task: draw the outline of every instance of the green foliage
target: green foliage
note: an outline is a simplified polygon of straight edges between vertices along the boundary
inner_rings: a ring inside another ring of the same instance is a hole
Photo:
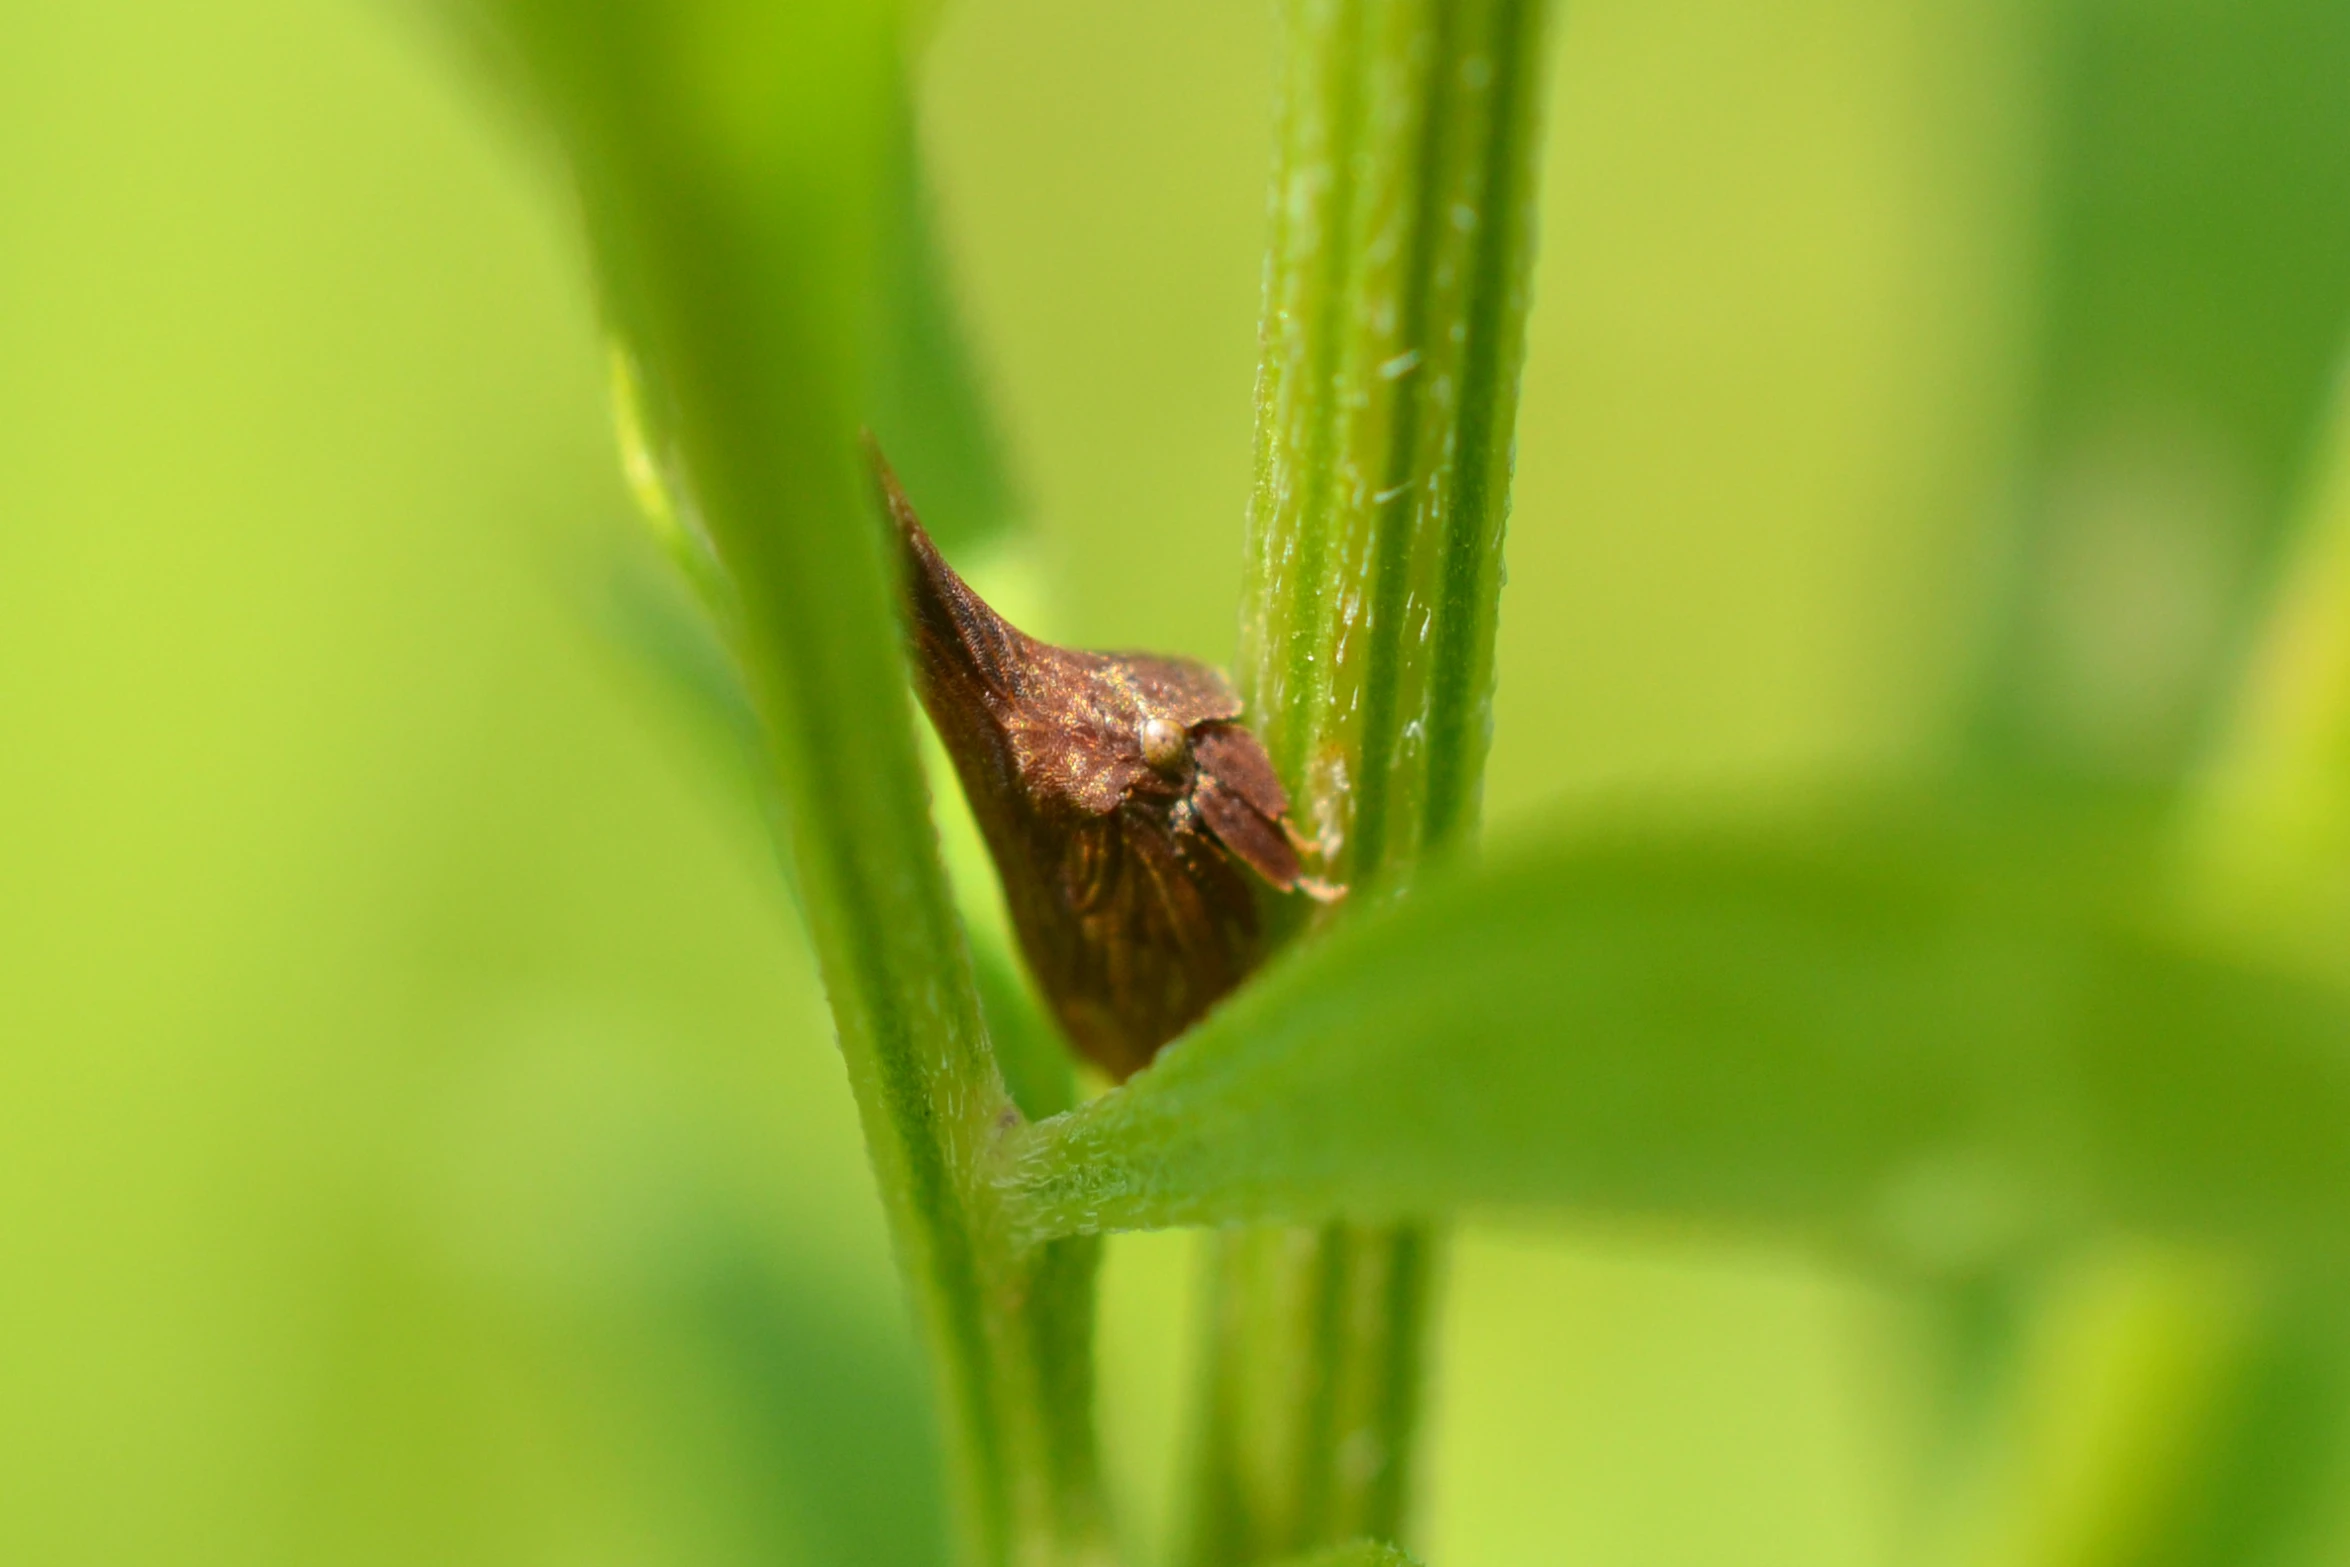
[[[948,1535],[936,1446],[916,1366],[878,1350],[868,1325],[844,1319],[805,1278],[778,1276],[746,1248],[697,1268],[683,1303],[739,1411],[757,1467],[738,1481],[779,1515],[776,1538],[799,1541],[815,1560],[864,1562],[876,1567],[933,1567],[945,1558]]]
[[[2076,786],[2163,788],[2188,771],[2229,694],[2235,654],[2255,626],[2279,555],[2292,546],[2295,502],[2350,310],[2350,213],[2333,196],[2350,155],[2350,111],[2333,85],[2350,65],[2350,12],[2323,0],[2256,0],[2220,7],[2189,0],[2053,0],[2030,11],[2049,84],[2040,263],[2033,280],[2042,324],[2029,370],[2028,421],[1998,608],[1984,637],[1970,740],[1992,767]]]
[[[1214,655],[1237,569],[1265,7],[994,4],[504,3],[470,7],[566,154],[576,205],[384,7],[90,0],[13,12],[0,106],[17,166],[0,186],[10,526],[0,533],[4,1217],[11,1261],[0,1559],[30,1561],[1105,1560],[1092,1447],[1095,1258],[1114,1257],[1106,1396],[1130,1523],[1155,1522],[1153,1430],[1210,1436],[1175,1519],[1203,1565],[1410,1536],[1410,1492],[1433,1492],[1446,1559],[2280,1567],[2342,1555],[2350,1366],[2339,1137],[2350,844],[2350,409],[2323,410],[2350,303],[2350,14],[2335,0],[1582,1],[1561,10],[1571,135],[1557,140],[1516,516],[1497,778],[1519,820],[1473,858],[1520,295],[1529,143],[1467,60],[1534,8],[1305,0],[1281,10],[1280,185],[1243,677],[1348,901],[1163,1069],[1084,1109],[988,910],[940,874],[852,432],[874,426],[950,549],[1053,576],[1036,627]],[[629,562],[607,619],[751,781],[715,799],[544,580],[626,523],[600,408],[609,345],[638,433],[628,467],[686,581]],[[1290,1214],[1221,1231],[1203,1409],[1166,1408],[1187,1344],[1161,1246],[1014,1230]],[[1459,1267],[1440,1446],[1413,1461],[1419,1347]],[[1035,448],[1036,547],[998,549],[1028,494],[1006,476],[998,422]],[[997,403],[953,317],[964,260],[1009,394]],[[1923,773],[1905,810],[1845,793],[1851,757]],[[912,92],[901,54],[936,12],[941,49]],[[1598,781],[1674,808],[1549,802]],[[1437,1228],[1488,1211],[1541,1220],[1534,1234]],[[1808,811],[1759,811],[1756,770],[1787,783]],[[585,214],[598,301],[563,240]],[[1119,1560],[1180,1559],[1138,1527]],[[910,1307],[891,1309],[890,1220]],[[772,821],[780,879],[744,828]]]
[[[983,1564],[1107,1559],[1092,1428],[1093,1279],[1104,1230],[1241,1225],[1221,1241],[1187,1551],[1200,1564],[1405,1562],[1395,1548],[1337,1542],[1405,1532],[1437,1223],[1460,1213],[1561,1214],[1795,1239],[1976,1303],[1965,1380],[1996,1382],[2042,1262],[2093,1236],[2124,1235],[2248,1257],[2271,1295],[2201,1510],[2173,1530],[2183,1562],[2275,1549],[2306,1516],[2334,1427],[2296,1390],[2333,1381],[2340,1347],[2322,1283],[2350,1230],[2350,995],[2326,961],[2341,828],[2340,530],[2316,529],[2189,855],[2159,805],[2117,804],[2112,784],[2172,794],[2254,595],[2216,571],[2198,585],[2233,595],[2145,713],[2078,685],[2083,643],[2032,618],[2111,498],[2067,492],[2027,511],[2007,597],[1992,614],[1970,766],[1990,761],[2001,816],[1956,791],[1794,810],[1586,820],[1468,857],[1483,772],[1532,239],[1544,0],[1288,0],[1241,665],[1243,688],[1344,905],[1141,1077],[1085,1106],[1004,952],[967,946],[929,824],[883,550],[853,454],[858,427],[876,426],[945,532],[969,540],[1008,526],[1014,496],[952,303],[915,154],[896,14],[881,4],[566,7],[511,0],[489,8],[569,151],[661,510],[741,680],[651,597],[631,617],[655,658],[764,758],[761,783],[823,972],[892,1227],[938,1376],[964,1559]],[[2113,208],[2071,202],[2033,461],[2102,462],[2131,324],[2136,230],[2195,198],[2164,187]],[[2246,561],[2270,552],[2291,441],[2339,290],[2326,283],[2249,307],[2262,385],[2236,378],[2226,332],[2171,345],[2182,403],[2260,471],[2234,527]],[[2075,175],[2140,111],[2108,67],[2138,33],[2200,37],[2195,18],[2108,19],[2080,13]],[[2182,268],[2238,299],[2270,250],[2241,235]],[[2247,234],[2293,233],[2294,204],[2255,206]],[[2124,727],[2064,732],[2069,700]],[[2031,793],[2061,775],[2073,804]]]
[[[615,643],[658,681],[668,701],[697,720],[721,754],[729,772],[739,771],[765,811],[778,846],[788,841],[780,795],[764,762],[761,732],[738,668],[706,608],[693,603],[682,585],[634,551],[615,567],[598,617]],[[983,924],[969,929],[973,973],[990,1042],[1012,1100],[1029,1119],[1042,1119],[1069,1109],[1075,1100],[1074,1074],[1067,1049],[1022,976],[999,928]],[[779,857],[778,868],[796,901],[796,886],[789,857]]]
[[[876,292],[882,301],[869,422],[900,478],[920,501],[926,529],[950,553],[1013,529],[1018,504],[997,424],[988,406],[980,374],[962,329],[945,256],[941,252],[935,201],[923,170],[911,110],[901,87]]]
[[[2272,599],[2273,608],[2252,653],[2220,747],[2202,777],[2195,847],[2210,895],[2267,948],[2297,952],[2320,970],[2333,966],[2350,935],[2350,662],[2350,400],[2337,395],[2305,508]]]
[[[1284,964],[1117,1095],[1038,1129],[1019,1166],[1020,1221],[1040,1235],[1154,1225],[1543,1209],[1777,1230],[1941,1265],[2094,1227],[2262,1243],[2289,1257],[2337,1250],[2350,1189],[2350,1155],[2336,1132],[2350,1114],[2350,1004],[2338,991],[2236,965],[2137,915],[2067,889],[2083,868],[1931,823],[1866,828],[1867,813],[1848,809],[1809,829],[1593,832],[1497,848],[1486,866],[1428,879],[1408,902],[1354,922]]]

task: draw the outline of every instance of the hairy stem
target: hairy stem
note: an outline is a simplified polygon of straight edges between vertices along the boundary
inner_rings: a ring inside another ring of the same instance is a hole
[[[826,0],[785,7],[637,0],[583,9],[549,0],[506,0],[490,8],[554,119],[577,175],[606,301],[673,444],[688,510],[724,580],[734,641],[764,733],[790,859],[897,1248],[936,1373],[957,1493],[963,1559],[977,1567],[1103,1559],[1090,1416],[1091,1241],[1016,1244],[988,1173],[996,1144],[1018,1121],[983,1031],[969,957],[941,864],[917,756],[890,554],[855,442],[872,397],[878,262],[887,247],[893,161],[904,156],[895,19],[888,5]]]
[[[1350,884],[1354,904],[1400,895],[1420,861],[1473,832],[1490,723],[1496,612],[1528,289],[1546,0],[1287,0],[1279,16],[1283,51],[1241,670],[1249,706],[1333,878]],[[1314,1231],[1234,1232],[1219,1242],[1190,1553],[1203,1566],[1261,1561],[1366,1534],[1392,1538],[1404,1533],[1437,1239],[1419,1228],[1334,1225]]]

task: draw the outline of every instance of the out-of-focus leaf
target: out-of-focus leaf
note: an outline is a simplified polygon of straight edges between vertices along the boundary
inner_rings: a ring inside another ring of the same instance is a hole
[[[1279,1567],[1420,1567],[1418,1560],[1399,1548],[1380,1542],[1364,1541],[1303,1557],[1286,1559]]]
[[[869,421],[908,494],[915,498],[928,532],[950,552],[1010,530],[1018,520],[1018,504],[999,423],[990,412],[982,377],[962,321],[909,103],[900,98],[899,150],[891,179],[880,250],[883,284]]]
[[[2350,397],[2338,398],[2324,465],[2311,492],[2307,518],[2240,694],[2229,731],[2212,767],[2198,850],[2215,893],[2238,920],[2269,938],[2315,949],[2321,961],[2338,962],[2350,933]]]
[[[1987,654],[1975,735],[1991,760],[2039,776],[2168,786],[2194,757],[2274,566],[2350,306],[2350,95],[2350,9],[2332,0],[2060,0],[2040,10],[2048,86],[2038,344],[2014,545]]]
[[[594,614],[598,627],[657,680],[677,707],[752,756],[760,744],[759,721],[734,660],[706,610],[694,602],[684,583],[636,550],[613,562]]]
[[[745,1486],[782,1514],[777,1537],[803,1546],[809,1560],[889,1567],[935,1567],[949,1558],[935,1430],[917,1365],[832,1299],[817,1281],[783,1276],[765,1259],[747,1253],[713,1258],[681,1302],[739,1412],[758,1471],[743,1478]]]
[[[1505,848],[1337,931],[1270,972],[1120,1091],[1038,1129],[1010,1174],[1017,1220],[1038,1234],[1227,1222],[1532,1209],[1754,1226],[1961,1259],[2078,1226],[2108,1225],[2338,1251],[2350,1225],[2350,997],[2198,953],[2168,931],[2122,868],[1917,818],[1855,810],[1803,827],[1569,834]]]
[[[629,654],[719,743],[730,766],[740,766],[769,819],[777,843],[787,841],[780,794],[761,769],[762,743],[757,718],[736,668],[710,618],[674,577],[638,554],[615,565],[600,620],[618,646]],[[1030,1120],[1058,1114],[1075,1104],[1074,1076],[1068,1049],[1021,974],[999,930],[985,922],[967,923],[975,979],[991,1045],[1013,1100]],[[797,890],[788,861],[778,861],[796,904]]]
[[[2090,1567],[2279,1567],[2311,1558],[2340,1474],[2346,1339],[2338,1277],[2329,1271],[2253,1266],[2223,1249],[2124,1244],[2083,1248],[2034,1270],[2004,1270],[2020,1330],[1993,1360],[2000,1373],[1981,1428],[1950,1424],[1958,1467],[1943,1475],[1927,1541],[1901,1558],[1934,1562],[2064,1562]]]
[[[2321,974],[2340,972],[2350,932],[2350,401],[2337,392],[2331,424],[2294,546],[2209,775],[2194,847],[2205,890],[2235,928],[2271,950],[2298,952]],[[2290,1275],[2268,1282],[2265,1303],[2202,1484],[2185,1499],[2185,1516],[2154,1559],[2168,1565],[2299,1560],[2316,1528],[2312,1515],[2334,1492],[2350,1423],[2350,1319],[2340,1287]]]
[[[2075,1465],[2054,1492],[2044,1476],[1979,1495],[1965,1489],[2001,1468],[1995,1420],[2035,1394],[2019,1345],[2050,1306],[2046,1273],[1993,1269],[1983,1275],[1933,1284],[1946,1353],[1941,1490],[1956,1489],[1971,1504],[1953,1515],[2001,1508],[2043,1530],[2077,1527],[2083,1513],[2100,1519],[2094,1550],[2039,1539],[2025,1554],[2171,1567],[2300,1560],[2316,1510],[2331,1492],[2347,1426],[2340,1301],[2310,1279],[2264,1271],[2245,1283],[2254,1303],[2224,1332],[2187,1323],[2180,1338],[2212,1340],[2185,1351],[2218,1386],[2156,1418],[2145,1405],[2159,1369],[2121,1377],[2108,1395],[2124,1406],[2113,1424],[2191,1458],[2182,1472],[2149,1484],[2140,1452],[2093,1480]],[[2350,916],[2350,406],[2338,398],[2278,585],[2214,757],[2206,766],[2191,845],[2201,896],[2232,934],[2273,955],[2300,954],[2318,975],[2339,974]],[[2157,1299],[2172,1285],[2153,1267],[2135,1285]],[[2176,1368],[2179,1344],[2151,1363]],[[2104,1485],[2101,1506],[2081,1501]]]
[[[2209,1454],[2191,1483],[2172,1498],[2175,1514],[2146,1549],[2132,1558],[2132,1567],[2261,1567],[2305,1560],[2320,1535],[2324,1509],[2334,1493],[2350,1417],[2350,1319],[2339,1291],[2302,1278],[2268,1292],[2212,1434]]]

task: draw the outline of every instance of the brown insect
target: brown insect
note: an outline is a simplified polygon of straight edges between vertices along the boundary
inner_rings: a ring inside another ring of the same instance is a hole
[[[1015,932],[1044,994],[1079,1051],[1121,1082],[1235,987],[1261,956],[1262,931],[1253,879],[1276,891],[1330,899],[1338,894],[1303,875],[1285,793],[1260,742],[1237,721],[1243,705],[1216,670],[1189,660],[1068,650],[1033,640],[997,615],[941,558],[885,461],[871,453],[879,490],[901,542],[920,697],[955,767],[998,869]]]

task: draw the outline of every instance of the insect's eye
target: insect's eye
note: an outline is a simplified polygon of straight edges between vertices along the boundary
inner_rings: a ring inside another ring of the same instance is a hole
[[[1180,769],[1188,755],[1188,741],[1181,727],[1162,717],[1151,717],[1140,726],[1139,738],[1144,760],[1154,770],[1163,773],[1171,773]]]

